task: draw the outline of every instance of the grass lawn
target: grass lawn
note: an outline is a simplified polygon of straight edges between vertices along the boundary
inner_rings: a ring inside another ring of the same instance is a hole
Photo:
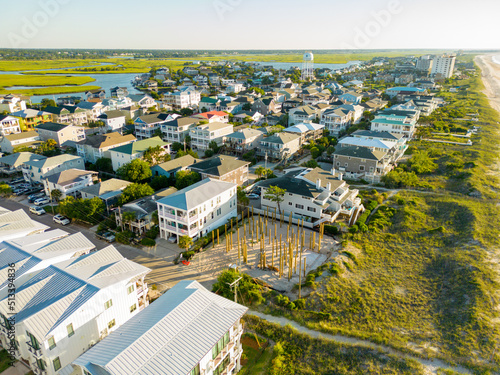
[[[72,60],[0,60],[0,71],[21,71],[34,70],[49,69],[63,67],[73,67],[91,65],[93,63],[89,60],[76,60],[70,59]]]
[[[246,333],[243,336],[241,340],[245,357],[242,361],[242,369],[240,373],[242,375],[253,375],[266,374],[272,358],[272,350],[269,346],[267,340],[262,339],[256,340],[255,335]]]
[[[4,349],[0,351],[0,372],[2,372],[11,366],[12,359],[11,359],[7,350]]]

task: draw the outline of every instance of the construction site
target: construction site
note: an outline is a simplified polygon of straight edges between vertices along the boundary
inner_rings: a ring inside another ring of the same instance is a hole
[[[339,245],[333,238],[324,235],[324,225],[320,225],[318,233],[304,226],[304,221],[293,224],[292,219],[275,213],[253,214],[252,210],[248,209],[242,213],[242,219],[238,224],[234,221],[226,225],[225,236],[217,231],[212,232],[213,243],[203,252],[196,254],[192,260],[191,267],[195,268],[198,274],[209,275],[215,279],[223,269],[236,268],[259,280],[272,289],[282,292],[288,292],[297,284],[302,283],[308,272],[317,268],[330,258]]]

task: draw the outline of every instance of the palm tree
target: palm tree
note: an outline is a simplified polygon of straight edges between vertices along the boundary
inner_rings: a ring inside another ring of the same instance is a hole
[[[50,194],[52,199],[56,202],[59,202],[62,196],[62,192],[58,189],[53,189]]]
[[[180,236],[178,246],[181,248],[185,249],[187,252],[190,247],[191,247],[193,243],[193,239],[190,237],[186,235],[181,237]]]
[[[122,222],[125,224],[129,224],[129,228],[132,232],[133,231],[132,229],[131,222],[135,220],[136,218],[136,214],[135,212],[127,211],[122,214]]]
[[[265,167],[261,166],[257,167],[259,168],[256,168],[255,172],[260,179],[263,175],[265,175],[267,171]]]

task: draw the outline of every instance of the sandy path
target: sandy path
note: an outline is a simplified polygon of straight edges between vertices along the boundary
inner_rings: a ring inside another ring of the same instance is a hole
[[[283,317],[278,317],[261,313],[252,310],[247,313],[250,315],[254,315],[269,322],[284,326],[290,326],[298,331],[309,335],[315,338],[321,338],[334,341],[338,343],[350,345],[356,345],[374,349],[403,358],[413,359],[422,365],[426,374],[438,374],[438,370],[448,370],[460,374],[472,374],[471,371],[461,366],[454,366],[438,359],[424,359],[404,353],[398,351],[387,346],[379,345],[369,341],[340,335],[335,335],[319,332],[302,326],[296,322],[287,319]]]

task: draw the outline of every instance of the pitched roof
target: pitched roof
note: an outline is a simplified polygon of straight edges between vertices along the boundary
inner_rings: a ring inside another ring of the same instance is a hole
[[[25,164],[32,166],[36,168],[43,168],[50,167],[55,165],[59,165],[68,161],[79,160],[83,159],[79,156],[72,155],[68,154],[62,154],[52,157],[51,157],[44,159],[27,161]]]
[[[167,172],[172,172],[177,170],[178,169],[182,168],[187,167],[195,163],[197,159],[196,159],[192,156],[188,154],[184,156],[170,160],[170,161],[160,164],[154,167],[155,168],[159,168]]]
[[[216,156],[212,158],[196,163],[190,166],[190,169],[198,172],[207,174],[212,176],[216,176],[220,177],[237,169],[250,164],[250,162],[245,161],[229,156],[224,155],[220,156]]]
[[[33,130],[31,131],[11,134],[4,136],[4,138],[10,141],[12,141],[26,139],[37,137],[40,135],[35,131]]]
[[[83,367],[94,373],[95,368],[112,375],[131,374],[188,374],[224,335],[246,312],[247,308],[210,292],[197,282],[186,280],[180,282],[144,310],[129,320],[110,335],[76,359],[73,363]],[[142,356],[136,356],[139,351]]]
[[[169,121],[167,121],[164,125],[166,126],[181,127],[194,124],[198,124],[200,121],[200,119],[184,117],[183,118],[179,118]]]
[[[49,337],[52,331],[74,313],[85,306],[100,289],[104,289],[118,283],[142,276],[148,273],[150,269],[124,258],[120,254],[112,245],[104,249],[75,258],[70,259],[48,267],[38,273],[30,279],[17,286],[16,303],[17,312],[15,316],[16,322],[24,322],[27,328],[38,340],[42,341]],[[0,311],[5,314],[9,311],[8,298],[4,297],[0,302]]]
[[[97,175],[99,172],[88,171],[77,169],[69,169],[64,171],[59,172],[47,177],[47,178],[51,183],[63,186],[83,180],[85,176],[92,175]]]
[[[124,143],[136,141],[136,137],[131,134],[126,135],[122,135],[117,132],[113,132],[100,135],[93,135],[89,136],[84,140],[77,143],[83,145],[88,145],[94,148],[101,149],[99,148],[111,147],[116,145],[120,145]]]
[[[184,210],[189,210],[198,206],[224,192],[237,186],[236,184],[207,178],[181,190],[165,198],[159,200],[158,203]]]
[[[274,143],[279,144],[286,144],[300,137],[301,136],[297,134],[283,133],[277,133],[273,135],[265,138],[260,141],[263,142]]]
[[[368,138],[373,138],[388,139],[396,141],[404,137],[404,135],[402,134],[398,134],[387,132],[378,132],[367,130],[356,130],[355,132],[350,135],[355,136],[356,136]]]
[[[120,110],[110,110],[112,111],[107,111],[99,116],[99,118],[110,119],[116,118],[125,117],[125,114]]]
[[[29,108],[27,109],[11,113],[10,115],[15,117],[26,118],[32,118],[41,116],[50,115],[50,113],[44,111],[40,111]]]
[[[154,147],[158,146],[162,147],[169,144],[165,142],[159,137],[153,137],[153,138],[141,140],[111,149],[112,152],[122,153],[132,155],[146,151],[150,147]]]
[[[243,139],[247,139],[260,136],[263,136],[263,132],[255,129],[248,128],[244,128],[246,129],[239,130],[230,134],[225,136],[225,137],[230,138]]]
[[[325,125],[316,124],[312,123],[301,123],[303,124],[298,124],[284,129],[283,131],[285,132],[298,133],[306,133],[310,131],[316,131],[325,128]]]
[[[377,160],[378,161],[382,160],[386,154],[385,152],[377,151],[373,151],[368,148],[364,147],[350,146],[352,147],[342,147],[337,149],[334,153],[334,155],[338,155],[351,157],[363,159]]]
[[[45,122],[47,123],[42,123],[36,126],[37,131],[39,129],[55,132],[58,132],[66,128],[71,125],[57,123],[51,122]]]
[[[0,163],[3,164],[8,165],[14,168],[21,166],[23,164],[28,161],[46,159],[47,157],[42,155],[34,154],[30,152],[19,152],[21,153],[16,153],[2,157],[0,159]]]
[[[82,193],[86,193],[94,196],[101,197],[105,196],[107,194],[113,193],[118,191],[120,192],[126,187],[131,184],[131,182],[113,178],[90,186],[80,190]]]

